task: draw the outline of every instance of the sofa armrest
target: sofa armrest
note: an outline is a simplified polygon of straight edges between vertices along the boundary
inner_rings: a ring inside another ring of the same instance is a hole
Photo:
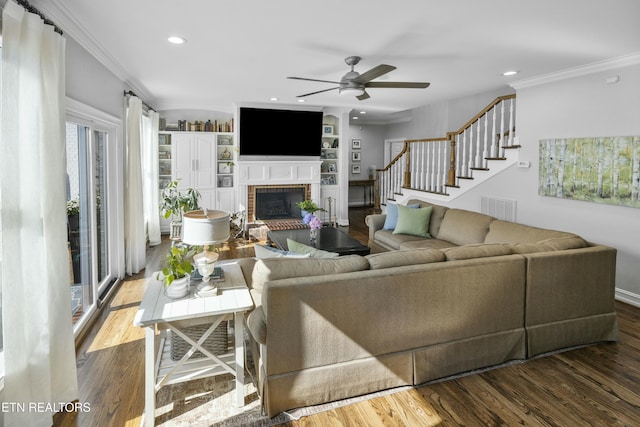
[[[524,255],[527,260],[526,316],[525,321],[527,326],[531,326],[560,321],[614,312],[616,260],[617,249],[601,245],[584,248],[527,254]]]
[[[375,232],[382,229],[384,225],[386,218],[386,214],[373,214],[365,217],[365,222],[369,229],[369,240],[370,242],[374,241]]]

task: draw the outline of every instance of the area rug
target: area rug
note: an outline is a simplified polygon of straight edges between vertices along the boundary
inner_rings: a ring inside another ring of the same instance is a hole
[[[244,426],[251,427],[262,427],[275,426],[308,416],[379,396],[383,396],[410,389],[410,385],[329,403],[295,409],[280,413],[271,419],[262,414],[259,397],[257,392],[255,370],[247,333],[245,330],[245,348],[246,352],[244,393],[246,406],[239,408],[235,406],[235,379],[230,373],[162,387],[156,395],[155,425],[169,427],[205,426],[226,427]]]
[[[411,386],[400,387],[356,397],[328,403],[295,409],[281,413],[270,419],[261,413],[260,401],[253,383],[245,384],[245,405],[242,409],[235,406],[235,382],[231,374],[210,378],[202,379],[164,387],[158,392],[156,399],[156,426],[173,427],[201,426],[222,427],[266,427],[279,425],[305,417],[381,396],[389,395],[411,389]]]
[[[245,378],[245,406],[241,408],[235,407],[235,379],[229,374],[164,387],[157,393],[156,426],[173,427],[234,427],[238,426],[249,427],[266,427],[279,425],[324,412],[383,396],[387,396],[432,384],[477,374],[499,368],[525,363],[525,360],[514,360],[495,366],[483,368],[427,382],[417,386],[403,386],[327,403],[289,410],[270,418],[262,414],[256,388],[253,382],[253,366],[249,363]],[[535,357],[537,358],[546,357],[556,351]]]

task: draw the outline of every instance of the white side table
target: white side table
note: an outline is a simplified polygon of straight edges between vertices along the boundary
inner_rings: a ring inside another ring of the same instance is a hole
[[[145,352],[145,409],[142,420],[143,426],[153,426],[155,421],[155,400],[157,392],[162,386],[231,372],[236,378],[236,406],[244,406],[244,324],[243,313],[251,309],[254,305],[239,265],[233,259],[218,262],[224,271],[225,281],[218,284],[218,296],[200,298],[194,296],[196,286],[192,284],[190,294],[183,298],[174,300],[164,295],[164,283],[155,279],[155,274],[148,280],[142,301],[134,319],[134,326],[146,327]],[[233,351],[220,355],[214,355],[201,345],[222,321],[234,319],[235,343]],[[179,361],[173,361],[170,356],[169,343],[164,334],[156,335],[156,327],[160,330],[170,330],[192,346]],[[180,329],[190,326],[204,324],[211,325],[196,342],[184,334]],[[188,359],[197,349],[207,357],[195,359]]]

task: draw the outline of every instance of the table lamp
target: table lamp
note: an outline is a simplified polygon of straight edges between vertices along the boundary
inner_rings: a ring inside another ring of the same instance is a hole
[[[230,235],[230,214],[224,211],[203,209],[188,212],[184,214],[183,218],[182,233],[182,241],[187,244],[192,245],[200,245],[204,246],[204,252],[194,255],[194,263],[199,272],[202,276],[202,283],[198,285],[197,294],[200,296],[206,296],[217,295],[217,288],[214,284],[210,284],[210,277],[213,273],[215,268],[215,264],[218,259],[218,255],[215,251],[211,251],[209,246],[226,241]]]

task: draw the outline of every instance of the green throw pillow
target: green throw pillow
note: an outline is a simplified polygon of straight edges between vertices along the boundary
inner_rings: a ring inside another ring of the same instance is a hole
[[[310,257],[315,258],[332,258],[340,256],[338,253],[331,252],[318,249],[289,239],[287,239],[287,245],[290,252],[298,254],[310,254]]]
[[[398,205],[398,220],[395,228],[392,234],[406,234],[430,238],[431,236],[429,232],[430,219],[432,211],[432,206],[417,209],[413,209],[402,205]]]

